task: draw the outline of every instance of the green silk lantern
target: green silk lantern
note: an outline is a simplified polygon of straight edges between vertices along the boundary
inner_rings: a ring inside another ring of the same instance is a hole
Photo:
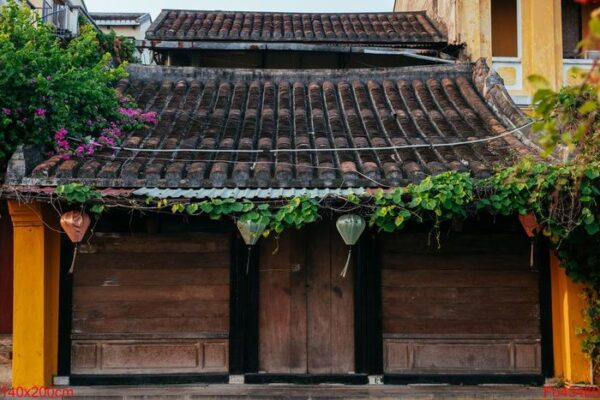
[[[267,227],[267,223],[252,221],[246,221],[238,220],[236,224],[245,243],[248,247],[248,255],[246,269],[246,274],[248,274],[249,270],[250,261],[252,246],[255,245]]]
[[[346,276],[350,261],[352,252],[352,248],[357,242],[364,230],[366,225],[364,218],[358,215],[352,214],[347,214],[339,217],[336,223],[336,226],[340,234],[346,245],[350,246],[346,263],[341,273],[342,278]]]

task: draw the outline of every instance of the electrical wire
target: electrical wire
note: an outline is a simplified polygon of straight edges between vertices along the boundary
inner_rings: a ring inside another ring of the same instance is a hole
[[[453,147],[488,142],[499,139],[531,126],[536,121],[531,121],[527,123],[496,135],[477,139],[455,142],[441,143],[419,144],[372,147],[325,148],[289,149],[265,149],[261,150],[257,149],[158,149],[139,148],[119,146],[104,146],[114,150],[119,150],[135,152],[160,153],[232,153],[255,154],[299,153],[338,152],[376,151],[427,148]],[[78,138],[71,137],[72,140],[83,143],[84,141]]]

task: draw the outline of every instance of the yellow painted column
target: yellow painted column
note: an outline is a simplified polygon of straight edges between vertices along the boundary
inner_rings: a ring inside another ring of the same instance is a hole
[[[488,65],[491,65],[492,58],[491,33],[491,0],[461,0],[456,3],[458,8],[457,15],[457,23],[459,35],[458,41],[466,44],[466,53],[473,62],[480,58],[486,58]]]
[[[583,352],[581,346],[581,336],[576,334],[576,328],[584,326],[584,311],[586,307],[585,301],[581,294],[584,288],[582,284],[577,284],[570,280],[566,274],[564,269],[560,267],[559,259],[552,253],[551,265],[552,299],[553,342],[555,376],[562,377],[567,381],[573,383],[592,383],[592,366],[590,361]]]
[[[529,75],[542,75],[549,81],[553,88],[558,89],[562,84],[562,33],[561,0],[521,0],[522,42],[522,60],[525,94],[532,95],[532,89],[526,80]]]
[[[58,335],[58,303],[60,235],[56,230],[49,228],[47,224],[53,224],[44,213],[43,207],[38,203],[21,203],[9,201],[9,210],[13,224],[14,242],[14,292],[13,315],[13,386],[22,386],[28,388],[34,386],[51,386],[53,377],[57,371]]]

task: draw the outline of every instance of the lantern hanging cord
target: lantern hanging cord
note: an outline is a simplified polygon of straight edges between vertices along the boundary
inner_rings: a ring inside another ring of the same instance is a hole
[[[75,265],[78,252],[78,243],[75,243],[71,265],[69,270],[68,273],[70,275],[73,273]]]
[[[403,149],[434,148],[460,146],[488,142],[505,137],[530,126],[537,121],[533,120],[523,125],[505,131],[497,135],[483,138],[456,142],[440,143],[418,144],[385,146],[377,147],[369,147],[325,148],[291,149],[264,149],[260,150],[256,149],[198,149],[194,148],[190,149],[153,149],[117,146],[105,146],[113,150],[121,150],[134,152],[163,153],[235,153],[256,154],[299,153],[307,152],[309,153],[320,152],[343,152],[396,150]],[[86,141],[72,137],[70,139],[83,143]]]
[[[250,245],[248,245],[248,251],[246,267],[246,275],[250,274],[249,273],[250,264],[251,256],[252,246]]]
[[[345,278],[348,270],[351,258],[352,252],[352,247],[350,247],[348,253],[347,259],[344,267],[340,275]]]

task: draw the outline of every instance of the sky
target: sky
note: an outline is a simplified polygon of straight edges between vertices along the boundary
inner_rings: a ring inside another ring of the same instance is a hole
[[[285,1],[266,0],[256,1],[226,0],[85,0],[89,12],[150,12],[154,21],[162,8],[179,9],[187,9],[253,11],[269,11],[316,12],[337,12],[382,11],[387,12],[392,11],[394,0],[307,0]]]

